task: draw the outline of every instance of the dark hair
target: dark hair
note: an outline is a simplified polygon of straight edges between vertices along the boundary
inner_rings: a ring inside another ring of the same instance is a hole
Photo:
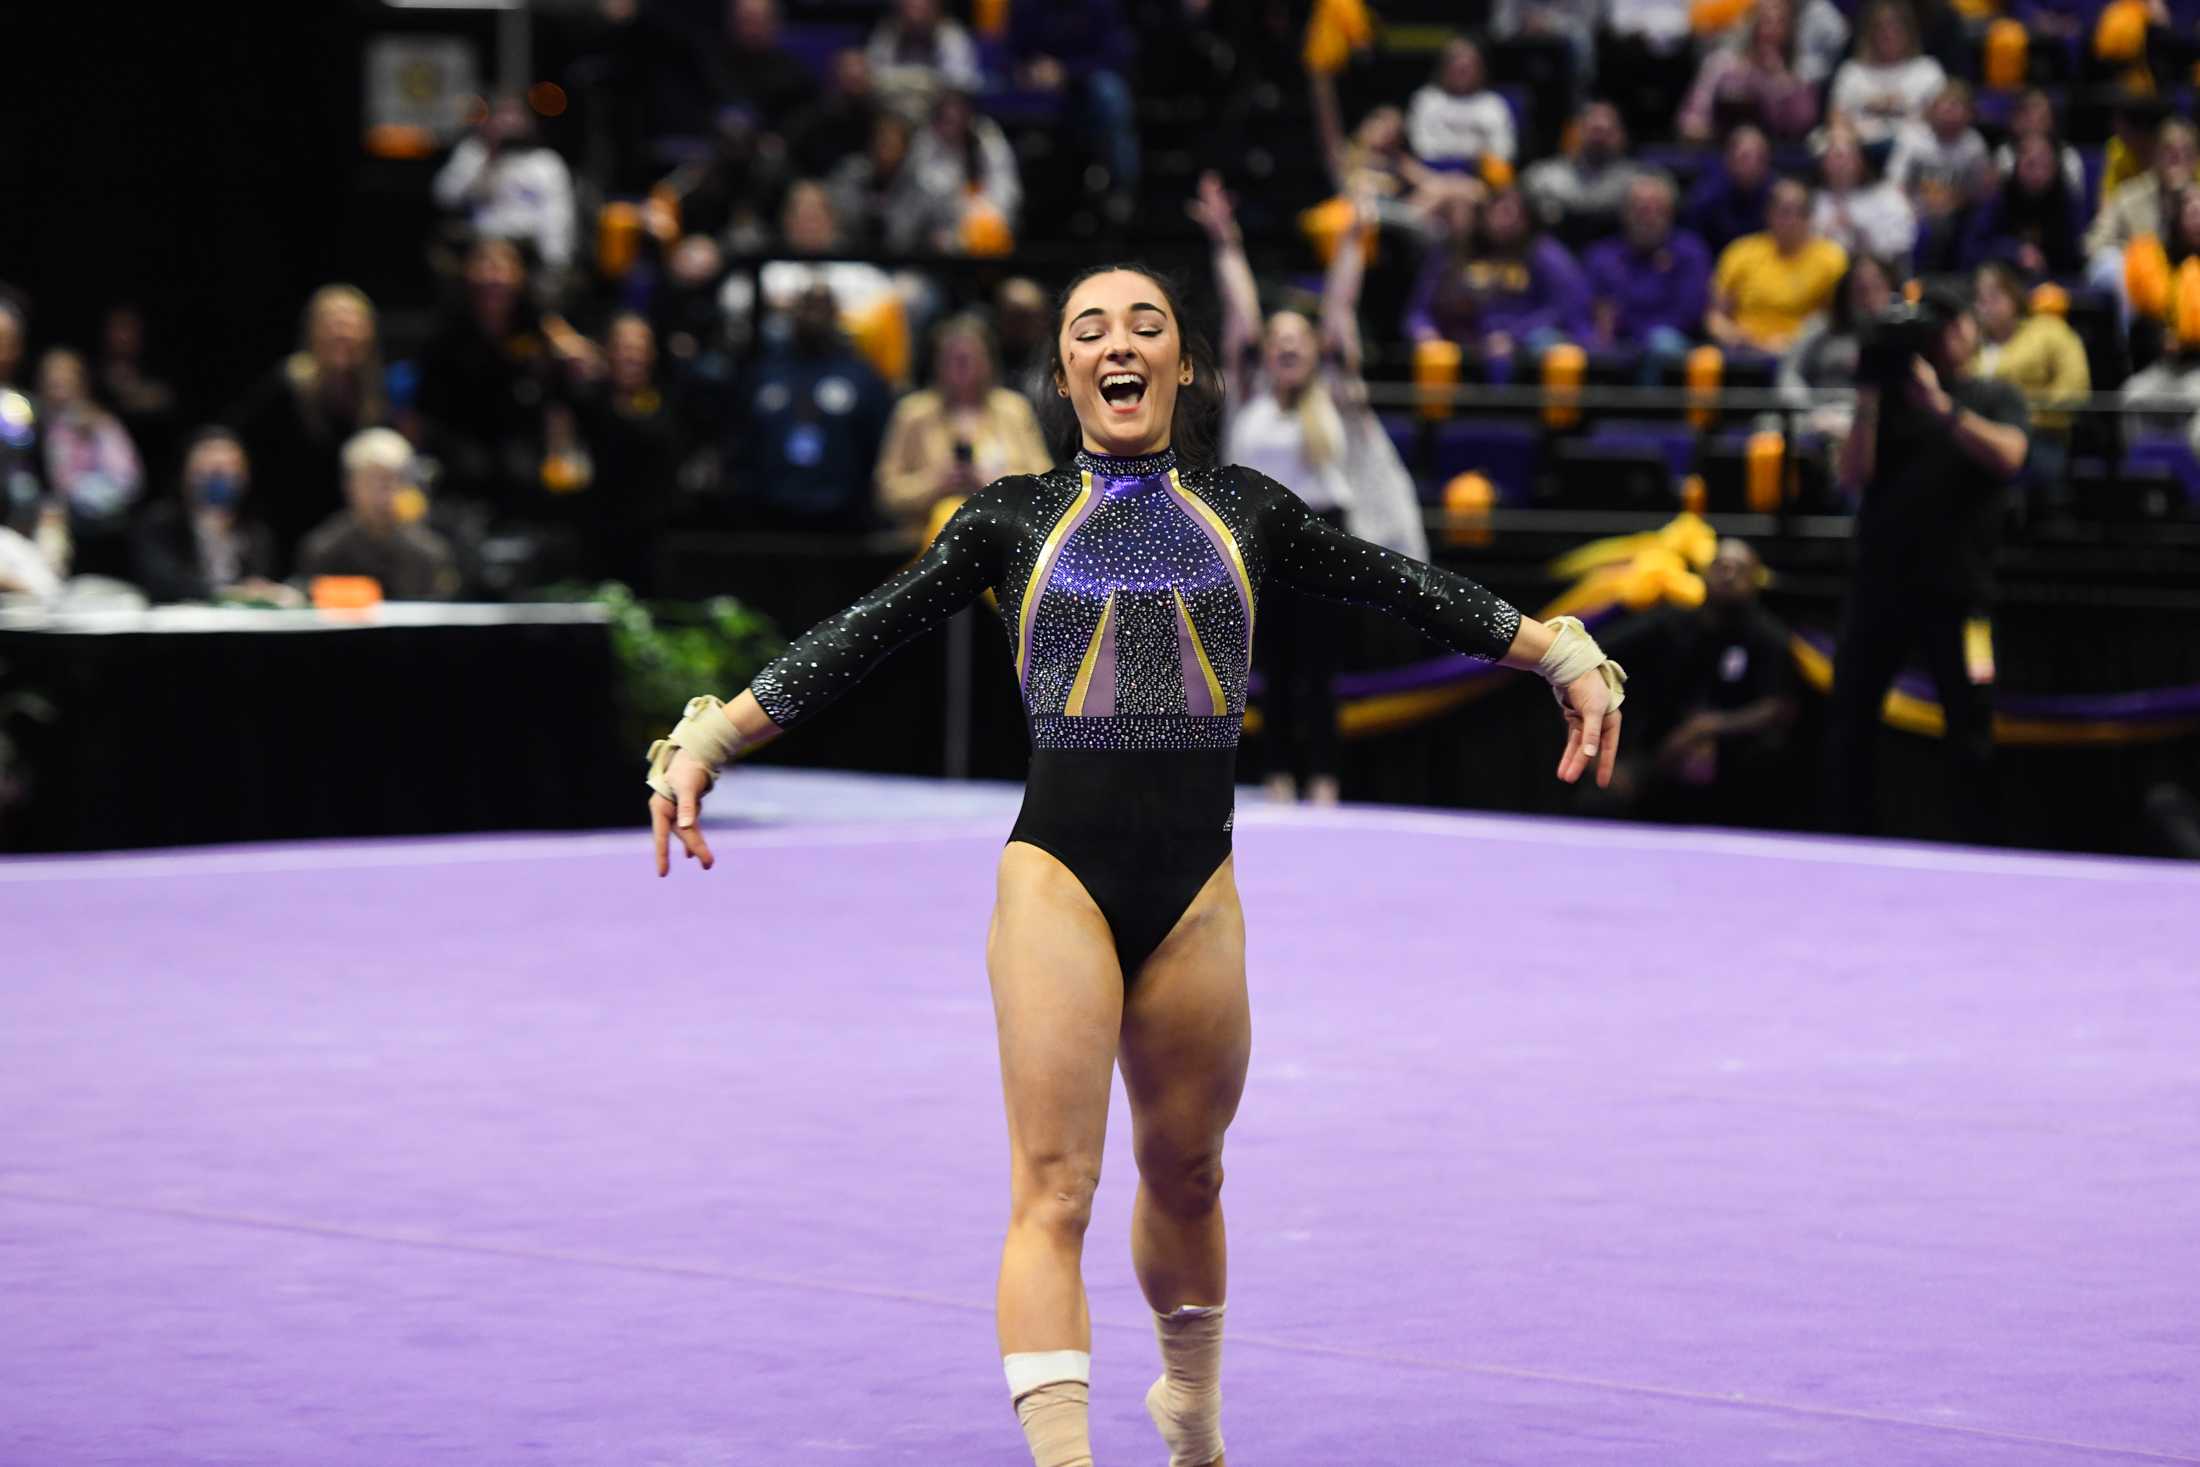
[[[1170,429],[1170,445],[1185,468],[1210,468],[1217,463],[1223,408],[1223,385],[1215,354],[1205,335],[1189,323],[1179,303],[1182,293],[1170,276],[1138,262],[1099,264],[1080,273],[1066,285],[1057,298],[1054,310],[1055,323],[1049,347],[1047,379],[1049,386],[1064,369],[1060,343],[1066,310],[1077,288],[1096,276],[1117,271],[1139,274],[1155,283],[1178,328],[1182,358],[1192,366],[1193,382],[1179,388]],[[1044,398],[1040,414],[1048,448],[1058,462],[1067,462],[1082,448],[1082,430],[1073,405],[1058,393]]]
[[[1851,261],[1836,289],[1832,306],[1832,326],[1835,331],[1852,332],[1859,330],[1862,324],[1856,317],[1851,301],[1851,287],[1858,271],[1875,268],[1888,285],[1891,299],[1899,299],[1900,279],[1891,264],[1881,257],[1859,252]]]
[[[2022,318],[2030,313],[2029,296],[2027,282],[2016,266],[2006,260],[1994,259],[1983,263],[1978,270],[1979,275],[1992,279],[1998,288],[2008,295],[2016,306],[2018,316]]]

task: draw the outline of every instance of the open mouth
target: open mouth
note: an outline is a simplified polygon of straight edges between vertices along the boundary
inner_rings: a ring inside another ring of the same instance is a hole
[[[1099,381],[1100,394],[1114,410],[1126,413],[1135,410],[1142,401],[1146,388],[1145,378],[1131,372],[1110,372],[1102,375]]]

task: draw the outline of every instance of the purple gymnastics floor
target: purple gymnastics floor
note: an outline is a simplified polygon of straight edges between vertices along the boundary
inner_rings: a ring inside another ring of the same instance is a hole
[[[715,874],[654,881],[641,834],[330,844],[0,863],[0,1464],[1000,1464],[1024,1462],[991,1339],[991,1276],[1005,1205],[1004,1139],[980,943],[1013,792],[752,773],[725,787]],[[1245,804],[1237,844],[1251,935],[1257,1053],[1228,1160],[1233,1269],[1224,1421],[1235,1464],[2050,1464],[2200,1460],[2200,871],[2167,865],[1352,809],[1318,815]],[[1095,1320],[1095,1439],[1101,1467],[1165,1460],[1139,1406],[1156,1357],[1124,1242],[1132,1173],[1119,1109],[1087,1260]]]

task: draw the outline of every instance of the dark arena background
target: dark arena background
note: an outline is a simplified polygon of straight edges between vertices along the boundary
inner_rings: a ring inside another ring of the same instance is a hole
[[[702,692],[731,699],[793,639],[911,562],[985,483],[1049,467],[1057,294],[1088,265],[1135,259],[1175,277],[1187,327],[1226,347],[1233,450],[1367,535],[1481,582],[1533,617],[1578,616],[1631,676],[1613,782],[1554,780],[1564,728],[1540,680],[1462,655],[1369,607],[1263,597],[1234,818],[1256,1043],[1230,1152],[1229,1459],[1237,1464],[2200,1464],[2200,144],[2200,6],[2173,0],[337,0],[153,7],[20,0],[0,38],[0,1464],[1022,1463],[990,1325],[1008,1168],[985,954],[994,873],[1032,753],[1009,637],[983,601],[905,646],[833,707],[723,775],[703,813],[719,870],[652,875],[643,750]],[[1095,1461],[1165,1461],[1142,1409],[1153,1327],[1122,1248],[1135,1176],[1120,1093],[1088,1242]],[[1993,433],[2016,423],[2022,468],[1991,467]]]

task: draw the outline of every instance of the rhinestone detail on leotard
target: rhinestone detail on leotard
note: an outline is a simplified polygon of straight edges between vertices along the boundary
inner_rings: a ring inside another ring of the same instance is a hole
[[[1131,460],[1086,453],[1044,475],[1003,479],[969,498],[919,559],[851,607],[810,629],[751,683],[764,712],[785,729],[851,688],[881,657],[994,588],[1020,679],[1035,748],[1213,748],[1233,741],[1241,727],[1260,592],[1270,579],[1308,594],[1386,609],[1453,649],[1493,660],[1507,650],[1519,629],[1520,613],[1473,581],[1346,535],[1266,476],[1240,468],[1184,468],[1166,451]]]

